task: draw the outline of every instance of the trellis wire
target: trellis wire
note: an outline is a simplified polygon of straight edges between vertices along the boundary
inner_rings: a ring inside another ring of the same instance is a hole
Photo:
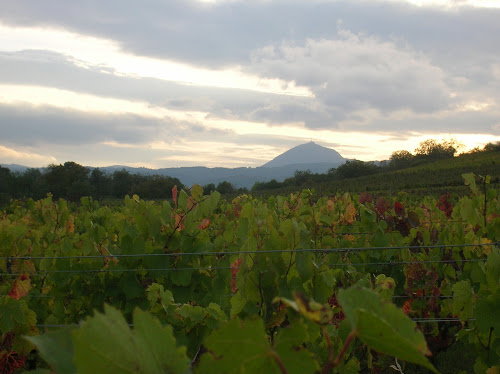
[[[25,260],[48,259],[76,259],[99,258],[138,257],[163,256],[177,256],[190,255],[197,256],[214,255],[237,254],[282,253],[303,252],[336,253],[353,252],[375,250],[419,249],[438,248],[456,248],[484,246],[498,246],[498,242],[493,243],[420,246],[369,247],[349,248],[315,249],[277,250],[247,251],[209,252],[164,253],[160,254],[134,254],[112,255],[71,256],[49,257],[0,257],[0,259],[5,260],[21,259]],[[50,271],[36,272],[29,275],[38,276],[46,275],[50,273],[93,273],[116,272],[158,272],[216,270],[222,270],[239,269],[239,267],[195,267],[193,268],[156,268],[152,269],[148,268],[144,269],[98,269],[76,270],[54,270]],[[363,266],[388,265],[392,266],[421,263],[452,263],[475,262],[487,261],[485,259],[461,259],[457,260],[434,260],[412,261],[397,261],[352,263],[329,264],[330,267],[343,266]],[[460,322],[460,318],[412,318],[412,320],[418,323],[423,323]],[[451,298],[452,296],[441,295],[433,296],[394,295],[393,298],[409,298],[413,299],[422,298]],[[43,325],[35,325],[39,328],[53,328],[71,326],[64,324],[47,324]],[[26,273],[0,273],[0,276],[15,276],[24,274]],[[31,297],[51,297],[43,295],[34,295]],[[475,319],[469,319],[469,321],[475,321]]]
[[[57,273],[63,274],[66,273],[102,273],[125,272],[171,272],[180,271],[223,270],[238,269],[241,267],[212,267],[196,267],[174,268],[146,268],[124,269],[111,269],[107,268],[103,269],[91,269],[69,270],[55,270],[39,271],[29,274],[31,276],[40,276]],[[460,259],[456,260],[434,260],[412,261],[400,261],[378,262],[350,263],[328,264],[329,267],[367,266],[378,266],[391,265],[389,266],[399,265],[427,263],[453,263],[476,262],[483,262],[487,259]],[[18,276],[28,274],[25,272],[23,273],[0,273],[0,276]]]
[[[465,244],[450,244],[419,246],[402,246],[380,247],[363,247],[341,248],[331,248],[315,249],[311,248],[293,249],[261,250],[227,251],[199,252],[179,252],[128,254],[90,255],[76,256],[38,256],[0,257],[0,260],[35,260],[48,259],[52,260],[67,259],[113,258],[140,257],[159,257],[163,256],[170,257],[195,256],[220,256],[230,254],[249,254],[292,253],[310,252],[317,253],[334,253],[357,252],[391,250],[401,250],[406,249],[410,250],[458,248],[493,246],[500,246],[499,242],[491,243]]]
[[[453,322],[461,322],[460,318],[455,318],[452,317],[448,318],[409,318],[416,323],[432,323]],[[45,324],[35,325],[35,327],[40,328],[63,328],[72,326],[74,327],[78,327],[79,325],[75,323],[71,324]],[[476,321],[476,319],[475,318],[471,318],[467,320],[467,322]],[[134,325],[132,324],[128,324],[129,327],[134,327]]]

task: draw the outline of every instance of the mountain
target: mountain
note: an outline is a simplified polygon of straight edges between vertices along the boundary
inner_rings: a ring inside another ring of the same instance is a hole
[[[118,170],[125,170],[131,174],[160,175],[177,178],[185,185],[190,186],[194,184],[205,185],[212,183],[216,185],[223,181],[227,181],[239,188],[243,187],[250,188],[257,182],[267,182],[275,178],[280,183],[287,178],[293,177],[295,172],[308,170],[314,173],[326,173],[329,169],[337,167],[346,161],[339,153],[332,149],[321,146],[313,142],[309,142],[295,147],[287,151],[260,167],[254,168],[230,168],[186,167],[151,169],[140,167],[141,168],[117,165],[98,168],[102,171],[111,174]],[[12,170],[22,170],[20,165],[4,165]]]
[[[151,175],[155,174],[168,176],[178,178],[183,184],[190,186],[194,184],[205,185],[212,183],[216,185],[223,181],[227,181],[239,188],[242,187],[250,188],[257,182],[267,182],[275,178],[278,182],[283,182],[286,178],[293,177],[295,172],[308,170],[314,173],[326,173],[329,169],[337,167],[346,161],[339,153],[332,149],[321,146],[313,142],[309,142],[295,147],[287,151],[260,167],[254,168],[228,168],[186,167],[153,169],[118,166],[117,165],[99,169],[108,173],[113,173],[114,171],[124,169],[131,173],[135,173]]]
[[[314,164],[322,163],[339,165],[346,161],[338,152],[332,149],[321,146],[311,141],[311,142],[297,146],[285,152],[262,166],[263,167],[281,167],[289,165]]]

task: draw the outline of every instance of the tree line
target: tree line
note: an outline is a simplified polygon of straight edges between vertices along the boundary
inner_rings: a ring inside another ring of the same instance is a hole
[[[66,162],[59,165],[52,164],[44,169],[31,168],[23,172],[12,172],[7,168],[0,167],[0,195],[3,201],[10,199],[23,199],[27,198],[40,199],[51,193],[55,199],[62,198],[72,201],[77,201],[84,196],[90,196],[96,199],[111,198],[122,198],[127,194],[131,195],[137,194],[145,198],[170,198],[174,184],[181,188],[185,187],[177,178],[155,175],[149,176],[130,173],[124,169],[115,171],[111,174],[105,173],[98,168],[92,169],[85,167],[74,162]]]
[[[125,195],[131,196],[136,194],[145,199],[167,199],[172,198],[172,189],[175,185],[180,189],[187,187],[177,178],[160,175],[153,175],[133,174],[124,169],[118,170],[111,173],[104,172],[98,168],[89,168],[71,161],[58,165],[52,164],[43,169],[33,168],[28,169],[24,172],[13,172],[9,169],[0,166],[0,203],[5,203],[12,199],[42,199],[49,193],[56,199],[63,198],[70,201],[79,201],[82,196],[90,196],[96,200],[109,199],[123,199]],[[238,189],[228,182],[224,181],[217,185],[209,184],[203,187],[206,194],[216,190],[223,194],[234,194],[249,191],[245,189]]]

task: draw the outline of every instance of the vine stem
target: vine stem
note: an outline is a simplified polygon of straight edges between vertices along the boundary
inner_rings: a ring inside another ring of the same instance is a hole
[[[327,364],[325,366],[322,371],[322,374],[326,374],[330,369],[330,368],[334,367],[334,357],[333,346],[330,338],[326,330],[326,326],[323,326],[322,331],[325,338],[327,342],[329,353]]]
[[[288,374],[288,372],[283,363],[281,359],[277,353],[273,351],[271,351],[270,356],[275,360],[278,365],[280,369],[283,374]]]
[[[352,341],[355,337],[357,332],[356,329],[349,334],[341,351],[335,360],[331,363],[331,367],[335,367],[339,365],[349,346]],[[322,372],[326,374],[327,370],[329,369],[330,361],[329,362]]]

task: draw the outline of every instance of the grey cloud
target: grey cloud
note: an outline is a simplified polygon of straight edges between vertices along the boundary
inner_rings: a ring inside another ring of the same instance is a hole
[[[437,8],[416,7],[406,4],[378,1],[302,1],[286,0],[267,2],[254,1],[226,2],[213,6],[207,6],[191,1],[174,1],[138,3],[130,0],[89,1],[74,3],[63,0],[36,2],[24,0],[11,1],[3,0],[0,21],[16,25],[55,25],[77,31],[120,41],[124,48],[134,53],[175,59],[207,66],[218,67],[249,62],[249,52],[273,41],[290,40],[302,43],[308,38],[331,38],[335,36],[337,20],[342,20],[347,28],[353,31],[388,38],[403,38],[419,50],[431,52],[447,61],[462,57],[469,59],[488,53],[491,57],[496,53],[490,48],[497,44],[497,36],[500,32],[499,16],[500,10],[466,8],[451,12],[446,12]]]
[[[347,112],[371,107],[386,111],[409,108],[417,112],[431,112],[449,106],[449,89],[446,84],[446,74],[439,68],[434,66],[424,57],[406,47],[401,47],[394,43],[381,41],[375,38],[360,36],[341,30],[337,39],[308,40],[304,45],[291,45],[286,43],[276,46],[265,47],[255,53],[252,69],[265,76],[277,76],[283,79],[294,80],[300,85],[310,86],[320,100],[330,107],[341,108]]]
[[[121,116],[88,114],[76,111],[41,107],[25,107],[0,105],[0,131],[2,135],[2,143],[21,144],[32,146],[45,143],[54,144],[88,144],[105,141],[114,141],[122,143],[139,143],[147,141],[156,136],[160,128],[160,123],[148,122],[137,116]]]
[[[168,142],[176,138],[187,138],[194,139],[199,138],[222,137],[228,134],[224,131],[218,130],[206,129],[200,124],[166,118],[160,120],[136,115],[118,115],[87,113],[73,110],[48,107],[36,107],[0,105],[0,131],[2,144],[6,144],[36,146],[42,144],[66,145],[65,144],[79,145],[103,142],[113,142],[140,146],[156,140]]]

